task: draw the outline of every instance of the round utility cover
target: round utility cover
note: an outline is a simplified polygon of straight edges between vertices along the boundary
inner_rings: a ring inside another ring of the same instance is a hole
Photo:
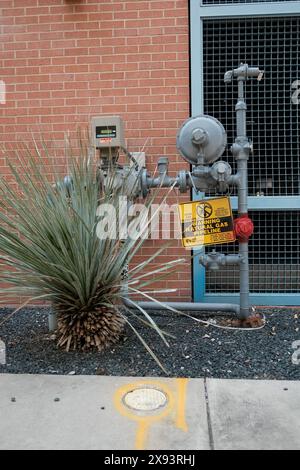
[[[208,164],[212,163],[222,155],[225,149],[227,142],[227,138],[225,130],[222,124],[218,120],[211,116],[207,115],[201,115],[190,118],[184,122],[177,135],[177,147],[183,158],[191,164],[194,165],[198,163],[198,157],[199,151],[204,157],[204,163]]]
[[[165,406],[167,402],[167,396],[161,391],[157,389],[153,388],[138,388],[127,393],[124,398],[124,403],[130,408],[139,411],[154,411],[160,408]]]

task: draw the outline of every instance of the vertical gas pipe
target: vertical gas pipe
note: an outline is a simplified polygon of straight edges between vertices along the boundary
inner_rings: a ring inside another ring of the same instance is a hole
[[[254,228],[252,221],[248,216],[248,161],[251,150],[251,144],[246,135],[246,112],[247,108],[244,95],[244,84],[248,77],[259,77],[261,72],[256,68],[248,68],[247,64],[242,64],[239,68],[233,71],[233,76],[237,77],[238,85],[238,101],[235,108],[237,121],[236,125],[237,131],[237,136],[231,150],[237,162],[238,200],[238,217],[234,223],[236,235],[239,242],[239,253],[241,258],[240,267],[240,312],[239,317],[244,320],[251,315],[249,300],[249,271],[248,248],[248,241],[253,232]]]

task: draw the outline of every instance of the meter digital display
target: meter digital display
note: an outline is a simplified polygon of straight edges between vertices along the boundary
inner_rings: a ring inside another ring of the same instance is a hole
[[[116,138],[117,136],[117,130],[116,126],[96,126],[96,137],[97,139],[110,138]]]
[[[125,143],[123,126],[123,122],[121,116],[108,116],[104,115],[102,116],[98,116],[92,117],[91,122],[91,133],[95,147],[98,149],[110,149],[125,148]]]

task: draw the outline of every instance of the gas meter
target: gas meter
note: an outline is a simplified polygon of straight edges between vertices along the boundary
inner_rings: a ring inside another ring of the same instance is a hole
[[[91,132],[93,145],[99,153],[99,166],[103,172],[105,179],[104,183],[108,184],[108,170],[110,166],[114,166],[114,175],[112,179],[115,189],[122,189],[126,194],[134,197],[138,196],[140,192],[139,175],[139,167],[133,155],[126,150],[123,121],[120,116],[108,116],[104,115],[91,118]],[[127,159],[127,164],[120,164],[118,161],[121,153],[125,155]]]
[[[100,150],[101,154],[101,158],[108,158],[110,157],[114,160],[116,160],[119,153],[120,149],[125,148],[124,129],[122,120],[120,116],[100,116],[98,117],[93,117],[91,121],[91,126],[92,140],[95,148]]]

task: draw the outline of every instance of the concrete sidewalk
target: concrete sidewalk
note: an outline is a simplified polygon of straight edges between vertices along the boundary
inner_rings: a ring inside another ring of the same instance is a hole
[[[268,381],[201,379],[171,379],[81,376],[10,375],[3,373],[0,377],[0,449],[84,449],[129,450],[140,449],[161,450],[222,449],[300,449],[300,382],[286,381]]]

